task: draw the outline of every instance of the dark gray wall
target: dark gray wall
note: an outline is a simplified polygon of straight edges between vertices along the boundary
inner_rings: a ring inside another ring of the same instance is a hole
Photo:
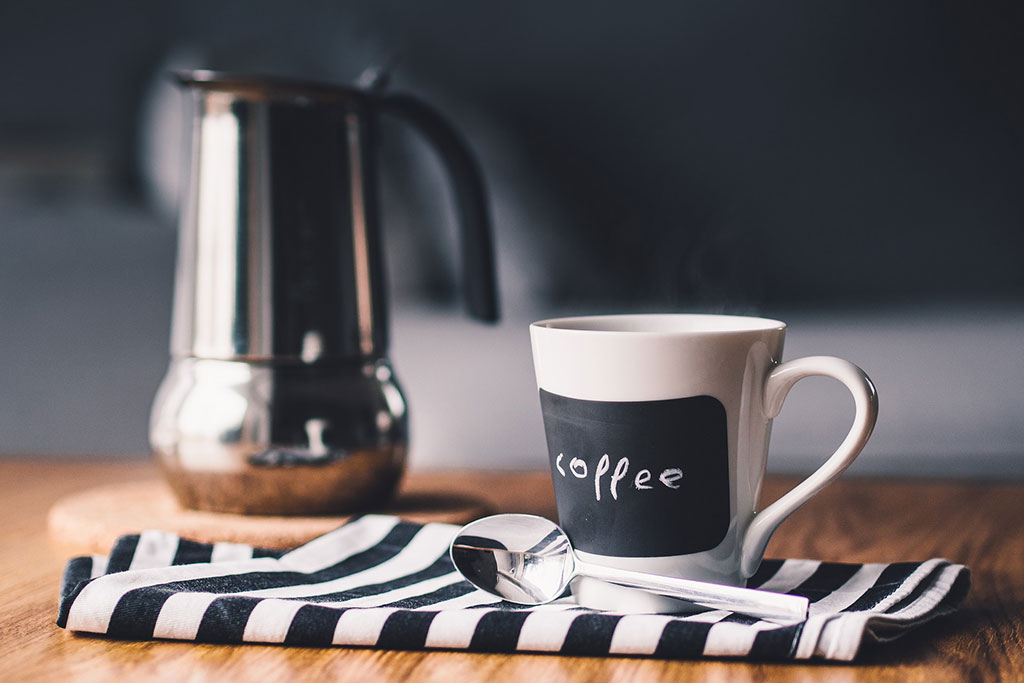
[[[155,126],[150,105],[162,66],[180,62],[351,83],[368,65],[393,64],[393,89],[413,91],[443,109],[467,135],[480,155],[493,194],[505,300],[539,306],[771,311],[776,308],[868,311],[952,302],[967,308],[1021,302],[1024,210],[1024,12],[1017,3],[707,2],[578,3],[398,2],[72,2],[7,0],[0,9],[0,347],[6,360],[0,394],[0,450],[143,450],[147,403],[164,367],[173,262],[173,217],[156,209],[144,189],[176,172],[166,159],[140,155],[141,143],[165,140],[176,128]],[[450,212],[433,161],[420,143],[392,125],[386,130],[384,203],[397,290],[451,298]]]
[[[350,81],[366,66],[394,59],[397,87],[410,88],[443,105],[466,126],[475,116],[482,134],[511,138],[532,176],[524,190],[556,199],[561,224],[540,226],[528,237],[555,243],[548,252],[572,263],[551,283],[556,295],[653,299],[668,303],[765,304],[813,300],[824,302],[1018,295],[1024,284],[1016,256],[1022,246],[1024,156],[1022,10],[1012,3],[651,3],[290,3],[276,2],[76,3],[7,1],[0,13],[0,70],[6,93],[0,101],[0,141],[88,140],[118,180],[131,182],[141,96],[159,64],[174,48],[192,47],[209,65]]]

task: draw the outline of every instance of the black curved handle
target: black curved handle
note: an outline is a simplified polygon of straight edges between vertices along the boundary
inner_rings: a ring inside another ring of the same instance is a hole
[[[408,95],[378,95],[379,110],[405,120],[431,141],[442,157],[453,185],[456,207],[460,222],[462,279],[462,287],[465,304],[470,315],[482,321],[495,322],[499,317],[493,249],[492,229],[487,198],[480,167],[465,141],[444,118],[424,103]]]

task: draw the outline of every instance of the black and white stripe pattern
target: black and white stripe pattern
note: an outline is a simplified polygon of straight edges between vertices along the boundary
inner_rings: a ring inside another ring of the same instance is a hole
[[[489,652],[548,652],[577,655],[619,655],[683,658],[710,656],[767,659],[853,659],[865,637],[878,641],[891,639],[913,626],[956,609],[968,591],[969,571],[940,558],[920,563],[841,564],[802,560],[765,561],[749,585],[806,596],[812,601],[808,620],[786,626],[722,611],[707,611],[687,616],[601,613],[577,607],[568,597],[544,606],[527,608],[504,603],[462,581],[448,558],[448,546],[458,527],[445,524],[416,525],[391,516],[365,515],[290,552],[269,551],[231,543],[201,544],[158,530],[120,538],[109,556],[78,557],[67,563],[62,588],[57,625],[73,630],[134,639],[158,638],[226,643],[279,643],[309,646],[364,646],[394,649],[459,649]]]

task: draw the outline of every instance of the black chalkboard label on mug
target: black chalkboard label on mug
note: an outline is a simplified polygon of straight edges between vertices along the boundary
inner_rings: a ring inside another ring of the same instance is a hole
[[[700,396],[657,401],[615,402],[579,400],[539,390],[560,523],[576,549],[591,553],[623,557],[644,557],[682,555],[712,549],[723,540],[730,524],[730,498],[726,409],[714,396]]]

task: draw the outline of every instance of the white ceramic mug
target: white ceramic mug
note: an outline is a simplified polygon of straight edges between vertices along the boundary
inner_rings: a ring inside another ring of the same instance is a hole
[[[733,585],[743,585],[760,565],[768,540],[780,523],[849,466],[866,444],[877,417],[877,396],[871,381],[859,367],[835,357],[813,356],[781,363],[786,324],[775,320],[736,316],[668,314],[581,317],[546,320],[531,324],[531,339],[560,521],[582,559],[596,564]],[[807,376],[827,376],[841,381],[854,396],[856,409],[852,429],[835,453],[814,473],[764,510],[755,511],[764,475],[771,424],[792,385]],[[588,607],[625,612],[667,612],[687,610],[687,603],[582,577],[571,585],[578,602]]]

